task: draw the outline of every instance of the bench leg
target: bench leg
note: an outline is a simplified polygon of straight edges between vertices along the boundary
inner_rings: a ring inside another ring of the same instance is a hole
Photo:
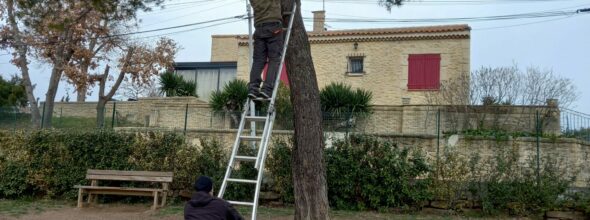
[[[158,206],[158,193],[156,190],[154,193],[154,202],[152,208],[152,210],[156,210]]]
[[[167,192],[163,192],[162,195],[162,203],[161,207],[164,207],[166,203],[167,197]]]
[[[83,206],[83,195],[84,191],[83,193],[84,190],[80,188],[78,193],[78,197],[77,206],[78,208],[82,208]]]
[[[90,192],[86,193],[88,194],[87,198],[87,202],[89,205],[93,203],[95,195],[94,195]]]

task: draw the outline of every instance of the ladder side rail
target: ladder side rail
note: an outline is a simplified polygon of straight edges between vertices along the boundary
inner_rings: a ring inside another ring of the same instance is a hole
[[[275,111],[274,106],[278,92],[280,84],[280,78],[285,61],[286,54],[289,42],[295,15],[297,8],[297,4],[295,1],[293,7],[289,20],[287,33],[285,39],[281,56],[281,60],[277,75],[275,82],[271,99],[269,106],[269,110],[267,114],[267,124],[269,124],[268,121],[270,114]],[[263,152],[263,149],[260,147],[258,151],[257,159],[255,167],[258,169],[260,166],[260,159]],[[268,126],[265,124],[263,132],[263,141],[271,136],[268,131]],[[260,146],[263,146],[263,143],[260,143]],[[272,131],[272,126],[271,129]]]
[[[294,2],[293,9],[290,16],[287,33],[285,38],[282,52],[281,56],[281,60],[280,64],[275,81],[275,86],[273,90],[270,106],[274,108],[274,105],[277,94],[280,81],[280,77],[282,73],[283,68],[285,61],[286,54],[289,42],[295,15],[295,13],[297,9],[297,4],[298,3]]]
[[[248,98],[246,103],[244,106],[244,110],[242,114],[240,122],[234,143],[232,148],[232,152],[230,158],[222,184],[219,191],[218,196],[219,198],[223,198],[224,193],[227,186],[227,179],[230,178],[231,173],[231,169],[233,165],[240,143],[240,138],[241,134],[243,131],[245,124],[246,119],[245,118],[248,112],[250,99]]]

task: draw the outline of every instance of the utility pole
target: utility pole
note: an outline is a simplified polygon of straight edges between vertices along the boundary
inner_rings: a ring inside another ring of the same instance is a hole
[[[248,26],[249,36],[248,40],[249,50],[249,69],[251,70],[253,62],[253,45],[252,16],[253,18],[252,13],[251,5],[249,4],[248,0],[246,0],[247,13],[248,19]],[[252,121],[251,123],[250,121],[251,136],[256,136],[256,122]],[[254,102],[250,102],[250,116],[256,116],[256,111]],[[252,148],[256,148],[256,142],[252,142]]]

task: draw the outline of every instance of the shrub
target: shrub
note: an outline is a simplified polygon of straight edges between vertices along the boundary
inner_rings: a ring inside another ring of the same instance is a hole
[[[431,160],[434,168],[428,177],[432,180],[432,184],[429,185],[429,189],[432,194],[434,199],[445,203],[445,206],[451,209],[458,210],[460,209],[458,201],[465,198],[468,189],[470,177],[468,162],[467,158],[463,156],[455,149],[445,147],[440,158]]]
[[[335,143],[333,148],[329,148],[325,150],[328,190],[330,205],[336,209],[361,210],[367,209],[376,210],[407,205],[415,205],[430,198],[429,192],[427,190],[428,180],[420,180],[416,177],[426,174],[430,170],[423,155],[418,152],[412,152],[408,149],[402,149],[389,142],[376,139],[372,137],[359,135],[350,137],[350,142],[340,141]],[[274,181],[274,188],[281,196],[283,202],[293,202],[293,184],[291,172],[291,159],[292,151],[291,144],[284,140],[275,140],[275,144],[268,162],[268,170]]]
[[[372,108],[371,104],[372,92],[358,88],[360,89],[353,90],[350,86],[343,83],[331,83],[320,91],[321,108],[323,113],[324,126],[327,128],[324,130],[337,130],[340,128],[345,128],[347,129],[355,126],[356,119],[362,118],[366,117],[372,113]]]
[[[372,112],[372,108],[370,104],[372,97],[372,93],[368,91],[358,88],[360,89],[353,90],[350,85],[347,85],[343,83],[332,83],[324,87],[320,92],[320,96],[322,111],[330,114],[331,117],[346,117],[350,114],[358,115],[367,114]]]
[[[0,172],[3,176],[0,180],[0,197],[43,196],[54,198],[75,198],[77,190],[72,186],[79,184],[88,184],[84,177],[87,169],[143,170],[158,171],[169,171],[174,172],[174,180],[170,187],[174,190],[191,190],[193,182],[198,175],[204,175],[211,176],[215,181],[217,190],[221,183],[227,161],[227,153],[217,140],[201,140],[201,148],[186,145],[183,135],[163,132],[146,132],[130,133],[107,131],[72,131],[41,130],[28,133],[0,133]],[[239,198],[247,198],[251,195],[239,190],[233,195]],[[137,183],[106,182],[102,184],[127,185],[142,185]],[[235,173],[245,172],[253,170],[239,169]]]
[[[554,209],[558,204],[559,196],[564,194],[568,187],[573,181],[575,177],[567,177],[563,171],[557,165],[559,162],[549,157],[542,158],[543,166],[539,171],[539,175],[536,174],[536,161],[533,157],[528,159],[528,164],[523,164],[519,163],[519,156],[517,148],[513,147],[505,149],[503,148],[496,149],[496,156],[491,161],[483,162],[484,165],[471,170],[483,169],[488,168],[486,172],[476,171],[474,176],[475,180],[471,184],[470,190],[475,197],[481,201],[484,213],[489,214],[495,214],[502,210],[507,210],[510,214],[519,216],[532,214]]]
[[[326,149],[326,157],[329,199],[332,206],[338,209],[353,209],[357,210],[370,209],[379,209],[409,205],[416,205],[430,198],[427,188],[429,180],[419,180],[418,177],[426,174],[430,169],[424,156],[418,151],[412,152],[408,149],[399,147],[387,141],[383,141],[369,136],[358,136],[352,135],[349,142],[343,141],[336,142],[333,148]]]
[[[160,88],[161,93],[166,95],[167,97],[180,96],[192,96],[199,97],[196,93],[197,87],[195,81],[187,81],[183,79],[183,77],[172,72],[166,72],[160,75]]]
[[[271,176],[273,182],[273,186],[272,190],[276,192],[280,195],[280,198],[283,203],[294,203],[294,196],[293,185],[291,160],[292,156],[292,144],[291,140],[280,139],[276,138],[274,142],[273,148],[270,149],[270,153],[269,158],[265,166]]]
[[[221,91],[216,91],[211,94],[210,103],[211,108],[216,111],[234,111],[239,112],[243,111],[244,104],[247,100],[248,88],[248,83],[245,81],[240,79],[236,79],[229,82],[225,85]]]

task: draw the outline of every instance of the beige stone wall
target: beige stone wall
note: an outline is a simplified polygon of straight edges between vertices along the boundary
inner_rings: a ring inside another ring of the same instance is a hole
[[[224,114],[219,115],[214,113],[207,103],[205,103],[193,97],[171,97],[167,98],[141,98],[137,101],[120,101],[107,103],[105,109],[106,117],[111,118],[113,114],[113,105],[115,105],[115,116],[118,122],[123,122],[132,123],[132,126],[154,127],[184,129],[185,113],[187,117],[187,128],[230,128],[230,122],[229,117]],[[81,103],[71,102],[65,103],[56,101],[53,115],[54,119],[61,117],[71,117],[96,118],[96,102],[89,102]],[[128,125],[118,124],[117,126],[130,126]]]
[[[343,82],[350,85],[354,88],[362,88],[373,92],[373,105],[402,105],[402,98],[410,98],[410,104],[427,104],[424,91],[408,91],[407,87],[408,79],[408,54],[436,53],[441,55],[441,80],[454,78],[462,74],[469,74],[470,68],[470,39],[435,39],[431,40],[414,40],[358,42],[358,49],[354,51],[353,42],[329,43],[311,43],[311,50],[320,89],[332,82]],[[239,46],[237,78],[248,80],[249,73],[248,60],[248,45]],[[364,64],[365,74],[361,76],[346,75],[348,61],[347,56],[364,55]]]
[[[211,60],[211,62],[234,61],[238,61],[238,53],[237,55],[238,47],[238,41],[236,35],[213,35],[212,37]]]
[[[370,116],[352,119],[353,127],[347,127],[346,119],[335,119],[323,122],[326,131],[350,131],[374,133],[419,134],[430,134],[435,135],[437,131],[437,113],[440,108],[440,133],[453,133],[459,131],[479,129],[491,130],[496,129],[514,132],[524,132],[535,133],[536,123],[536,112],[539,112],[544,134],[560,134],[560,114],[557,108],[518,106],[447,106],[405,105],[393,106],[377,105]],[[195,98],[187,97],[175,97],[173,98],[147,98],[131,102],[108,102],[105,111],[108,118],[112,117],[113,103],[116,103],[116,117],[118,121],[129,122],[136,126],[184,129],[185,113],[187,117],[187,128],[192,129],[212,128],[221,129],[235,128],[240,118],[234,114],[213,112],[209,105]],[[73,117],[96,118],[96,103],[91,101],[86,103],[56,103],[55,107],[54,118],[65,117]],[[118,126],[131,126],[119,122]]]

